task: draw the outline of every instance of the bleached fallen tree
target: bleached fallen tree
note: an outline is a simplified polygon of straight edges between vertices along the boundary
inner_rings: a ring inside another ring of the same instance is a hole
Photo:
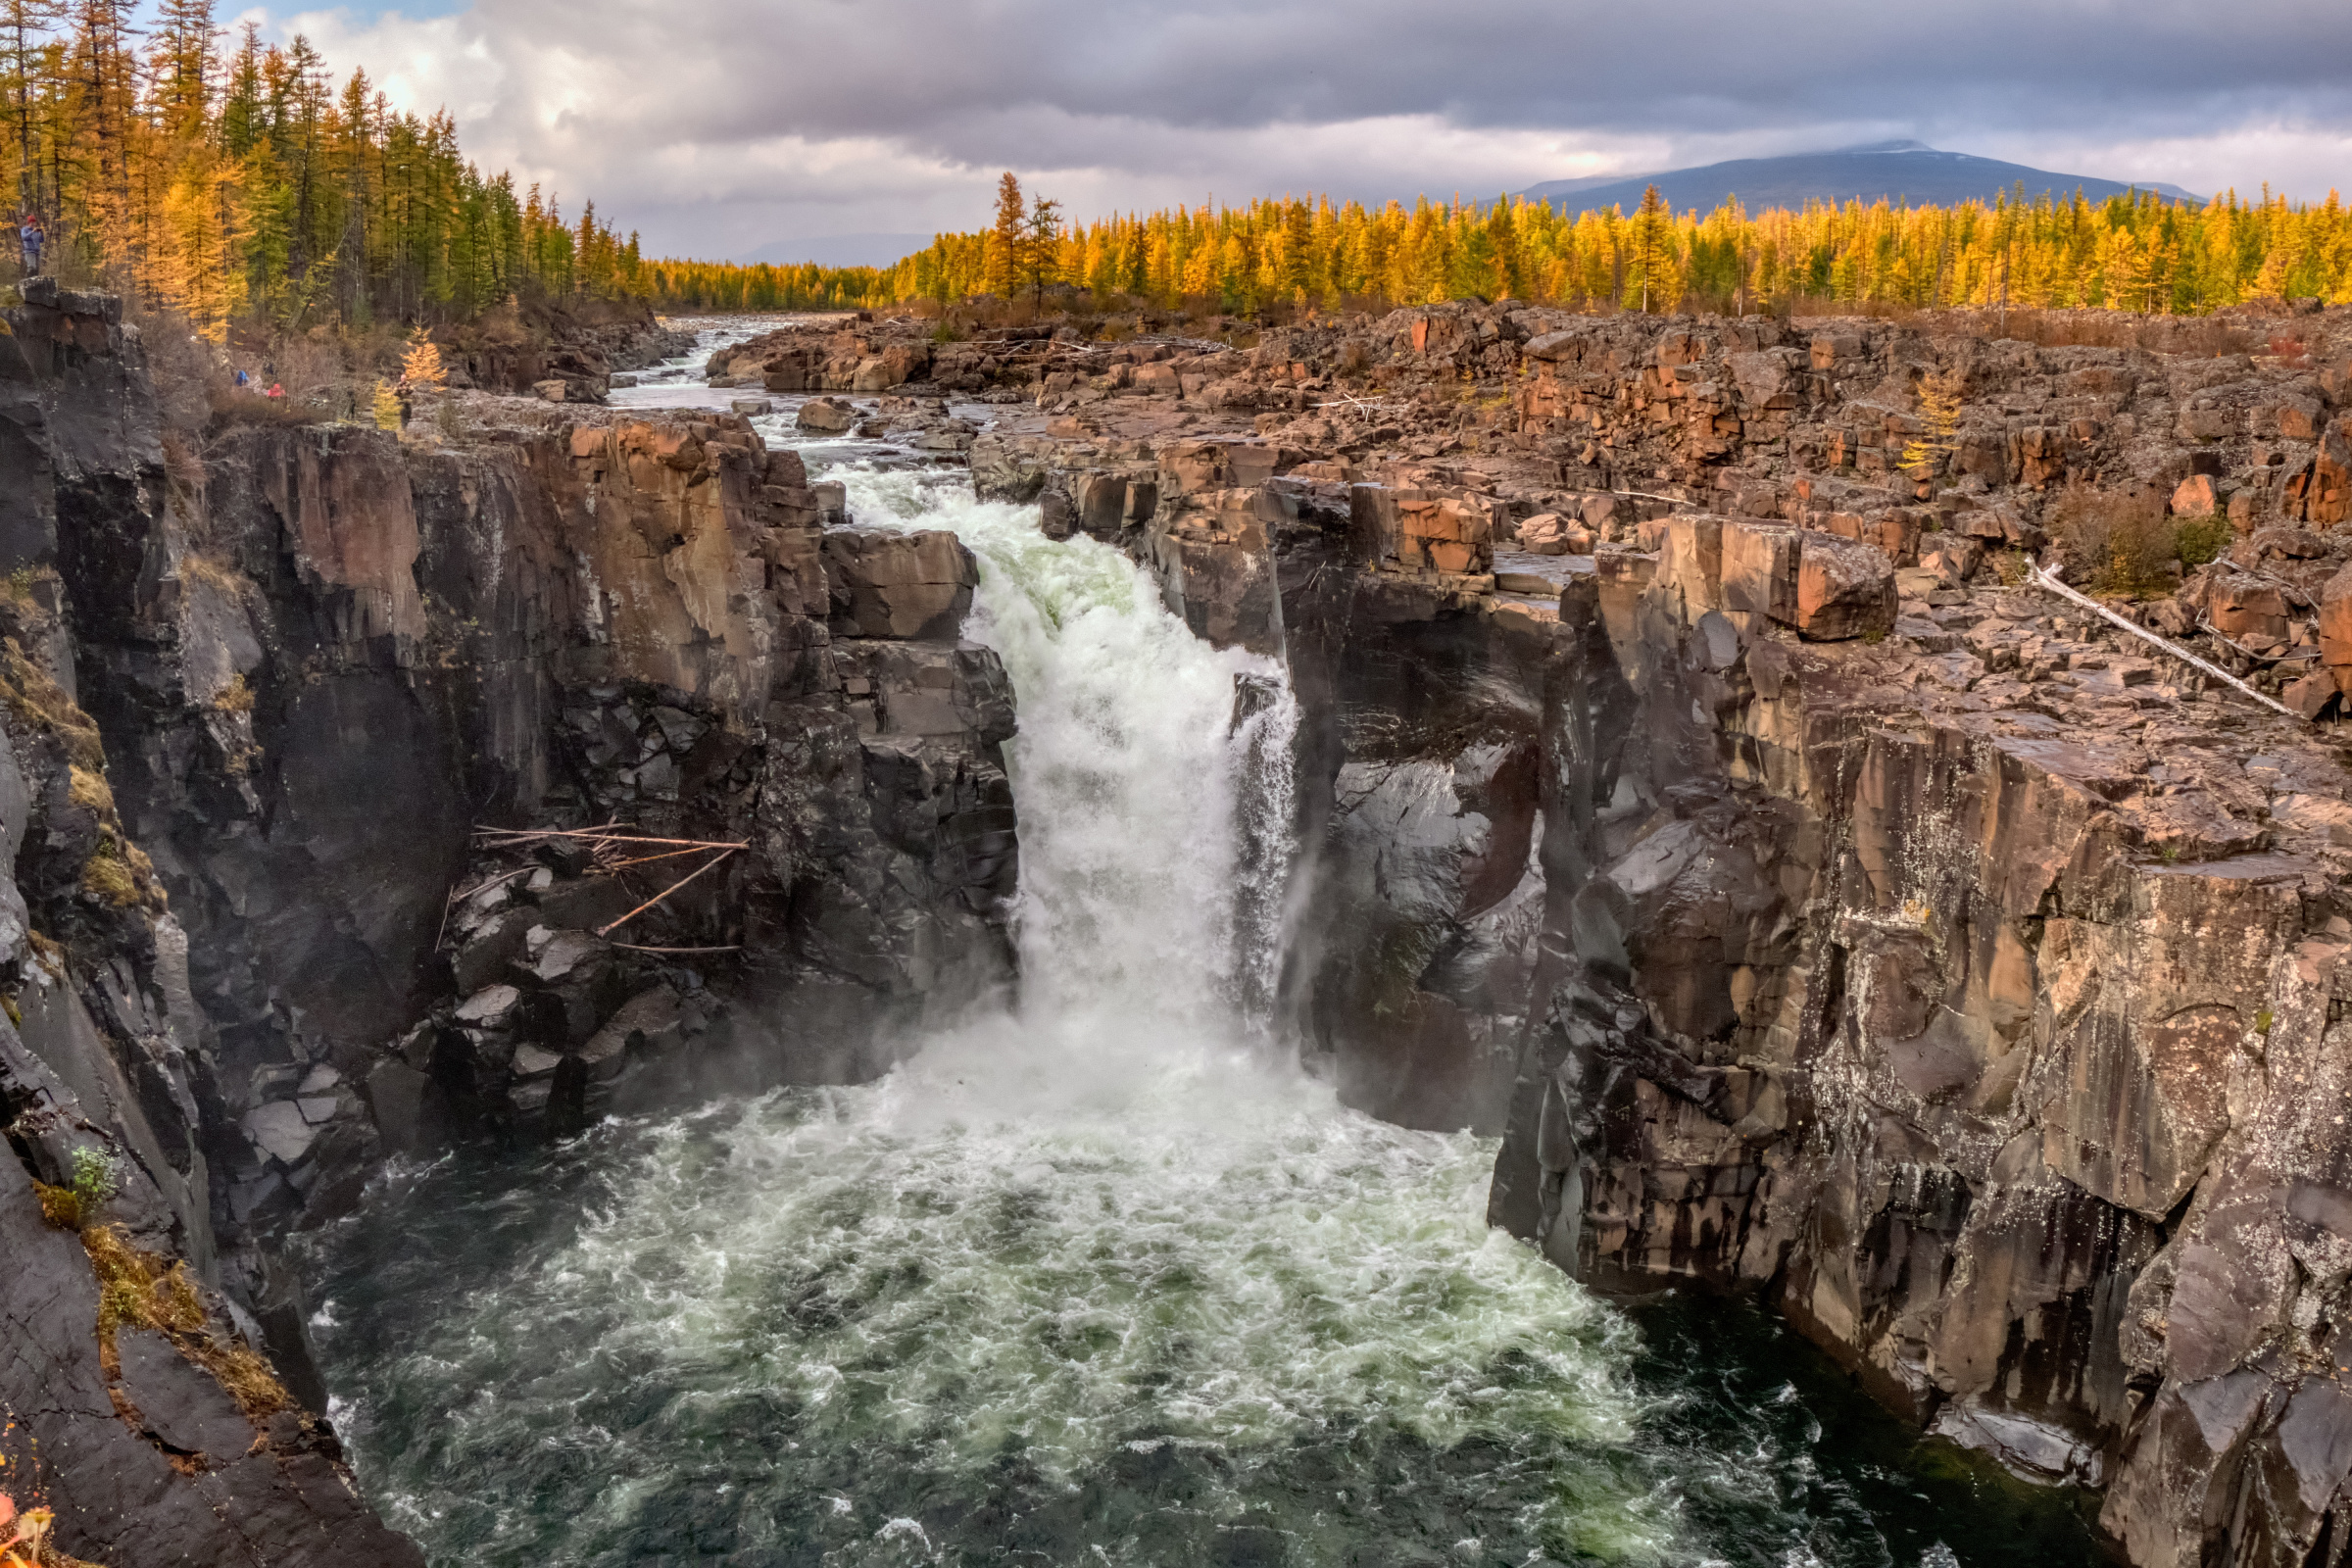
[[[2307,722],[2303,716],[2225,670],[2124,616],[2060,581],[2055,574],[2034,564],[2028,566],[2029,581],[2076,604],[2172,657],[2224,683],[2280,714]]]

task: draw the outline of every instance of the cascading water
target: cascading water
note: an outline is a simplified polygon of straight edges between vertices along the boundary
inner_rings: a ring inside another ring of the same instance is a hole
[[[1824,1470],[1816,1409],[1851,1405],[1727,1361],[1706,1376],[1646,1360],[1630,1322],[1482,1221],[1492,1144],[1399,1130],[1349,1112],[1266,1047],[1296,712],[1274,663],[1194,640],[1123,555],[1092,541],[1047,542],[1034,514],[903,469],[840,468],[858,519],[955,527],[983,562],[971,636],[997,649],[1014,683],[1022,731],[1008,754],[1021,819],[1020,1008],[939,1037],[886,1080],[862,1088],[783,1091],[663,1118],[610,1121],[551,1152],[398,1168],[326,1245],[330,1289],[317,1328],[360,1475],[386,1515],[443,1564],[1082,1562],[1091,1564],[1953,1561],[1907,1478],[1863,1465]]]

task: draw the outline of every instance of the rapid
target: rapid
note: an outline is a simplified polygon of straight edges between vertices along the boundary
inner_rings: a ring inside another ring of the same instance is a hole
[[[609,1119],[555,1149],[397,1164],[318,1246],[326,1283],[315,1330],[358,1474],[386,1518],[441,1564],[1514,1564],[1542,1562],[1935,1565],[2084,1560],[2070,1504],[1938,1465],[1759,1312],[1719,1302],[1627,1311],[1596,1298],[1483,1219],[1493,1143],[1397,1129],[1350,1111],[1296,1063],[1268,1008],[1290,860],[1292,704],[1278,662],[1195,640],[1124,554],[1092,540],[1046,541],[1033,509],[975,501],[967,481],[847,440],[802,444],[863,523],[954,528],[982,563],[968,636],[1004,659],[1021,722],[1007,757],[1020,816],[1019,1004],[939,1036],[879,1083],[728,1098],[670,1115]],[[702,396],[691,361],[625,401]],[[770,443],[794,440],[785,416],[761,421]]]

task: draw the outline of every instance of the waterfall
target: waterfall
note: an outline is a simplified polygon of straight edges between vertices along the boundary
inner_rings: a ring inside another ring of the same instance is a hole
[[[1279,961],[1279,909],[1291,856],[1291,744],[1298,712],[1279,661],[1204,644],[1161,605],[1151,576],[1114,548],[1084,537],[1054,543],[1038,532],[1035,509],[975,501],[963,487],[939,487],[917,472],[858,466],[833,471],[847,485],[851,514],[861,522],[954,529],[976,554],[982,580],[964,635],[997,651],[1014,687],[1020,729],[1006,754],[1020,818],[1021,889],[1016,914],[1025,1019],[1033,1028],[1128,1039],[1160,1027],[1264,1037]]]

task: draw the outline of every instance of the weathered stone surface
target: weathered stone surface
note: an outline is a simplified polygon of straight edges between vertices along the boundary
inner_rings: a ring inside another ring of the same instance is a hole
[[[220,1385],[152,1332],[125,1327],[116,1337],[122,1371],[115,1386],[140,1418],[135,1427],[118,1414],[96,1340],[100,1288],[78,1236],[44,1224],[26,1170],[13,1157],[0,1158],[0,1253],[9,1259],[6,1287],[0,1290],[0,1396],[14,1421],[0,1442],[14,1475],[38,1476],[58,1521],[54,1544],[77,1556],[112,1562],[174,1561],[222,1568],[262,1561],[299,1565],[414,1568],[424,1560],[413,1544],[384,1528],[363,1504],[324,1436],[289,1411],[261,1426],[248,1418]],[[0,1106],[20,1117],[11,1137],[24,1132],[30,1083],[6,1067],[15,1033],[0,1023]],[[208,1462],[203,1474],[172,1460],[198,1453]],[[131,1192],[117,1201],[134,1213],[140,1197]],[[134,1169],[123,1172],[135,1186],[145,1178]],[[57,1105],[78,1109],[68,1095]]]
[[[795,416],[796,428],[817,434],[836,434],[848,432],[857,424],[858,416],[855,408],[846,399],[831,397],[811,398],[801,405]],[[786,390],[771,386],[769,390]]]
[[[1520,549],[1539,555],[1561,555],[1569,553],[1568,541],[1562,519],[1555,514],[1541,514],[1524,520],[1518,527],[1517,542]]]
[[[1807,640],[1832,641],[1854,637],[1884,636],[1893,628],[1897,602],[1892,562],[1875,547],[1816,534],[1806,534],[1800,543],[1792,623]]]
[[[977,564],[969,550],[949,530],[833,529],[823,536],[822,553],[831,598],[830,624],[836,636],[936,641],[955,641],[978,582]]]
[[[1794,528],[1729,518],[1721,523],[1721,604],[1728,611],[1762,616],[1788,625],[1798,620],[1800,537]]]

